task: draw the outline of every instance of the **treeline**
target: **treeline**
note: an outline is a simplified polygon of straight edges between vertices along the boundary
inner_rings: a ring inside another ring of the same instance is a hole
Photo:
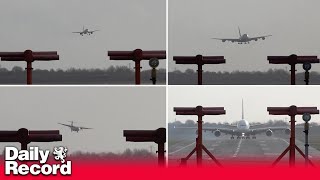
[[[34,69],[32,74],[33,84],[135,84],[135,76],[134,69],[130,68],[126,66],[111,66],[106,69],[81,69],[71,68],[66,70],[58,69],[56,70],[52,69],[48,70]],[[16,66],[9,70],[5,68],[0,68],[0,84],[26,84],[26,70],[20,67]],[[145,70],[141,72],[141,84],[152,84],[152,81],[150,80],[151,74],[151,70]],[[165,84],[166,80],[166,73],[165,69],[157,69],[157,84]]]
[[[250,122],[250,125],[259,125],[259,127],[263,127],[266,126],[270,127],[275,126],[289,126],[289,122],[287,122],[283,120],[269,120],[265,123],[257,122]],[[167,124],[169,128],[178,127],[196,127],[197,125],[197,123],[193,120],[186,120],[185,122],[177,121],[175,121]],[[224,127],[230,125],[236,125],[236,123],[220,122],[216,123],[212,122],[204,122],[203,125],[205,127]],[[311,122],[310,125],[311,126],[319,126],[319,124],[315,122]],[[303,125],[298,123],[295,125]]]
[[[247,71],[220,72],[208,72],[210,71],[203,72],[203,84],[212,85],[290,85],[290,72],[280,69],[276,70],[270,69],[266,72],[254,71],[251,72]],[[169,84],[174,85],[188,85],[197,84],[197,71],[192,69],[188,69],[183,72],[179,70],[174,70],[176,71],[169,72]],[[320,73],[316,72],[310,72],[310,80],[309,84],[320,84]],[[305,84],[304,79],[304,73],[296,73],[296,83],[301,85]]]

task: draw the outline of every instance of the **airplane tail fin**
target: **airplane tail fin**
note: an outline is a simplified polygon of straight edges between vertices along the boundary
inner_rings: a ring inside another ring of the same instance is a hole
[[[238,30],[240,38],[242,35],[241,34],[240,27],[238,25]]]
[[[68,121],[72,124],[70,125],[73,126],[74,122],[75,121]]]
[[[244,120],[244,112],[243,99],[242,100],[242,120]]]

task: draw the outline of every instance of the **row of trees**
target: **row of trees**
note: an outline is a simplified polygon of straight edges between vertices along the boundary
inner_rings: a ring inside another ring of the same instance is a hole
[[[274,120],[269,120],[265,123],[257,122],[250,122],[250,125],[261,125],[261,127],[266,126],[272,127],[273,126],[289,126],[289,124],[287,121],[281,120],[277,120],[278,119]],[[185,122],[177,121],[176,121],[169,123],[169,127],[174,127],[172,126],[181,127],[196,127],[197,125],[197,123],[193,120],[186,120]],[[208,122],[206,122],[202,125],[206,127],[220,127],[228,125],[236,125],[235,123],[221,122],[216,123],[212,122],[213,123]],[[315,122],[311,122],[310,125],[313,126],[319,126],[319,124]],[[297,125],[299,125],[298,123]]]
[[[224,72],[218,71],[220,72],[203,72],[203,83],[206,84],[211,85],[215,84],[220,85],[290,85],[290,72],[282,69],[272,70],[274,69],[270,69],[266,72],[256,71],[242,71]],[[192,69],[188,69],[183,72],[179,70],[174,70],[176,71],[169,72],[169,84],[186,85],[197,84],[197,72]],[[310,84],[320,84],[320,74],[317,72],[310,72]],[[304,84],[304,73],[296,73],[296,84]]]
[[[37,69],[33,70],[33,83],[36,84],[134,84],[134,70],[126,66],[111,66],[106,69],[80,69],[72,68],[65,70],[60,69],[54,70],[55,69],[45,70]],[[5,68],[0,68],[0,84],[26,84],[26,73],[24,69],[18,66],[16,66],[9,70]],[[151,74],[151,70],[145,70],[141,72],[141,80],[142,84],[150,84],[153,82],[150,80]],[[166,73],[165,69],[158,69],[157,74],[157,84],[165,84],[166,80]]]

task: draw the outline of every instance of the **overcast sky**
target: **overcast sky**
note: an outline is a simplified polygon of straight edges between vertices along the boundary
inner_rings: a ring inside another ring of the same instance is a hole
[[[63,142],[47,143],[36,143],[42,148],[52,148],[58,145],[63,145],[69,148],[70,152],[78,151],[101,152],[121,152],[127,148],[136,148],[149,149],[150,146],[156,147],[156,143],[140,143],[126,142],[123,136],[123,130],[128,129],[149,129],[151,130],[166,126],[165,87],[96,87],[1,87],[0,92],[1,126],[0,130],[17,130],[22,127],[34,130],[59,130],[63,137]],[[93,128],[92,130],[83,130],[78,133],[70,131],[70,128],[57,124],[58,122],[69,124],[69,121],[75,121],[75,125]],[[0,148],[3,149],[5,145],[16,145],[20,147],[19,143],[0,143]]]
[[[66,0],[1,0],[0,3],[0,51],[22,51],[29,49],[40,51],[46,51],[51,50],[58,51],[60,57],[60,61],[52,62],[36,62],[33,64],[34,68],[49,69],[53,68],[55,69],[59,68],[64,69],[72,67],[79,68],[106,68],[112,65],[131,65],[133,68],[133,61],[126,61],[118,62],[110,61],[107,55],[107,50],[132,50],[139,48],[146,50],[165,50],[166,46],[166,28],[165,23],[166,11],[165,0]],[[71,32],[82,30],[83,26],[91,30],[100,30],[92,35],[83,37],[78,34],[72,34]],[[16,65],[24,67],[27,65],[22,62],[1,62],[1,67],[6,67],[10,69]],[[149,64],[145,61],[142,65],[143,69],[150,69]],[[166,63],[162,60],[159,67],[164,68]]]
[[[308,0],[304,1],[298,0],[243,0],[239,1],[231,0],[173,0],[169,2],[169,72],[177,69],[184,70],[188,68],[196,69],[196,65],[175,65],[172,56],[190,55],[191,56],[199,54],[208,55],[223,55],[226,59],[226,64],[204,66],[204,71],[232,71],[236,70],[247,71],[259,70],[264,71],[270,68],[278,68],[285,69],[286,65],[269,65],[267,59],[267,55],[289,55],[293,53],[300,55],[320,55],[320,36],[319,13],[320,1],[314,0]],[[264,41],[252,42],[250,44],[224,43],[210,38],[239,38],[237,26],[240,26],[242,34],[246,33],[252,36],[273,35]],[[320,71],[320,65],[314,65],[313,71]],[[303,70],[299,64],[298,72]]]
[[[204,122],[222,122],[220,123],[227,122],[231,123],[241,120],[241,100],[244,99],[244,117],[249,122],[260,122],[264,123],[271,119],[284,120],[289,121],[289,116],[277,116],[268,114],[267,107],[287,107],[292,105],[301,106],[315,106],[320,109],[319,95],[320,87],[316,86],[308,86],[308,88],[301,86],[229,86],[193,87],[189,86],[179,87],[178,86],[172,87],[169,87],[169,104],[168,108],[169,122],[173,122],[175,119],[183,122],[189,119],[197,121],[197,116],[186,116],[176,115],[173,111],[173,107],[194,107],[201,105],[204,107],[225,107],[226,115],[210,116],[204,116]],[[319,115],[313,115],[311,122],[319,122]],[[296,120],[300,123],[302,122],[302,116],[297,116]]]

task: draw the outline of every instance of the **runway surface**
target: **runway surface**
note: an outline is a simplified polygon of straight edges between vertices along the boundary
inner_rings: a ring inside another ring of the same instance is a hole
[[[257,135],[257,139],[230,139],[231,135],[223,135],[219,137],[215,137],[213,133],[203,133],[203,143],[210,152],[219,160],[221,164],[260,165],[270,166],[275,160],[289,145],[289,136],[284,135],[267,137],[265,134]],[[196,136],[194,132],[190,136],[190,130],[188,134],[182,133],[184,134],[171,133],[169,132],[169,149],[168,154],[169,166],[176,166],[180,164],[180,159],[185,157],[192,151],[195,146],[195,140]],[[320,151],[312,147],[309,147],[309,156],[313,163],[320,166]],[[214,163],[207,154],[203,151],[204,164],[214,164]],[[300,154],[296,151],[297,164],[303,164],[304,160]],[[285,155],[278,165],[283,165],[288,164],[288,155]],[[297,146],[304,152],[305,147],[303,142],[296,140]],[[188,162],[188,164],[195,164],[195,153]]]

